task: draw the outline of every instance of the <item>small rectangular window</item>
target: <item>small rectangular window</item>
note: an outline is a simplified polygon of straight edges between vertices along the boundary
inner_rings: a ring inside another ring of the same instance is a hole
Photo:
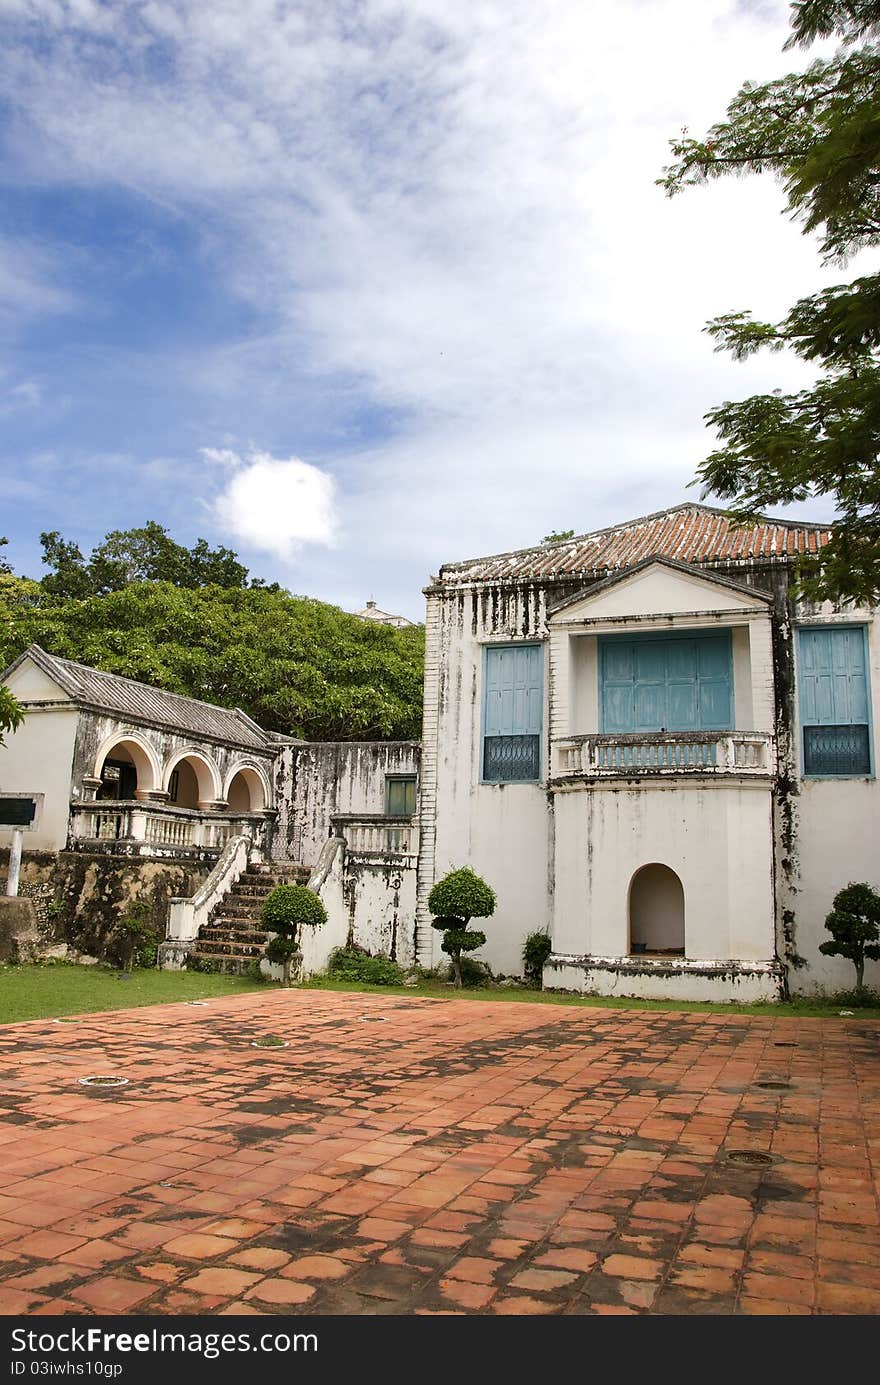
[[[482,778],[487,782],[536,782],[541,778],[540,744],[543,715],[543,694],[542,687],[543,653],[540,644],[500,647],[490,647],[485,650]]]
[[[412,817],[416,810],[416,776],[386,776],[385,783],[385,816]]]
[[[812,777],[859,777],[872,774],[868,670],[865,627],[818,627],[798,631],[798,685],[804,775]]]

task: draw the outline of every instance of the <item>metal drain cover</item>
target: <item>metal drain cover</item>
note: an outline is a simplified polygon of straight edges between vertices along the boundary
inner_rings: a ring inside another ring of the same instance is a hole
[[[781,1080],[762,1080],[755,1082],[755,1086],[764,1090],[779,1091],[791,1089],[791,1083]]]
[[[79,1084],[97,1088],[114,1088],[128,1085],[129,1079],[120,1076],[102,1075],[94,1075],[78,1079]]]
[[[269,1049],[286,1048],[288,1045],[288,1041],[270,1037],[259,1039],[255,1039],[251,1041],[251,1046],[263,1049]]]
[[[756,1167],[771,1166],[775,1162],[773,1156],[761,1151],[746,1149],[729,1150],[725,1155],[727,1162],[735,1164]]]
[[[773,1046],[783,1048],[795,1048],[799,1045],[794,1041],[776,1041]]]

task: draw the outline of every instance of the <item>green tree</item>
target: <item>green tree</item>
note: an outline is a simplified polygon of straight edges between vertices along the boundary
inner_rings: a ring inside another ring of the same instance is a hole
[[[38,643],[49,652],[222,706],[240,707],[265,729],[312,740],[409,739],[420,735],[424,633],[422,625],[399,630],[363,621],[328,604],[270,587],[208,587],[185,589],[166,582],[141,582],[85,600],[54,598],[41,583],[0,575],[0,668],[8,664],[30,643]]]
[[[697,469],[704,489],[730,501],[732,514],[747,522],[768,507],[827,496],[837,513],[835,533],[821,555],[804,559],[799,576],[799,590],[812,599],[876,601],[880,596],[880,275],[873,273],[799,300],[779,323],[756,322],[748,311],[729,312],[706,325],[717,346],[740,360],[761,349],[790,350],[820,370],[814,387],[786,394],[780,391],[722,404],[705,415],[723,442]],[[761,85],[746,83],[728,107],[726,117],[698,141],[685,133],[671,145],[676,159],[660,181],[670,194],[727,174],[772,172],[782,182],[787,208],[806,233],[819,232],[823,261],[838,263],[880,239],[880,0],[795,0],[787,49],[837,35],[843,42],[834,58],[813,61],[806,69]]]
[[[7,575],[11,573],[11,568],[5,554],[0,553],[0,575]],[[0,549],[7,546],[9,541],[7,537],[0,537]]]
[[[853,962],[856,972],[856,989],[863,990],[864,966],[866,959],[880,960],[880,895],[866,883],[851,883],[835,896],[832,909],[825,919],[825,927],[832,935],[831,941],[820,944],[819,951],[824,955],[845,957]]]
[[[319,928],[327,921],[326,909],[316,893],[300,884],[278,886],[266,897],[261,910],[261,919],[265,928],[274,934],[267,945],[265,955],[269,961],[283,967],[283,985],[291,985],[291,973],[294,963],[301,960],[300,940],[303,927]]]
[[[23,709],[9,690],[0,683],[0,747],[5,743],[5,733],[15,730],[21,723],[24,717]]]
[[[200,537],[191,550],[177,543],[163,526],[152,520],[140,527],[111,531],[93,550],[87,563],[77,545],[63,539],[58,531],[40,534],[44,564],[52,570],[43,580],[44,589],[53,596],[76,599],[122,590],[129,585],[143,582],[164,581],[181,588],[193,589],[210,585],[239,589],[247,586],[248,571],[233,551],[224,547],[213,549]]]
[[[462,953],[476,950],[487,941],[483,931],[469,929],[469,921],[475,917],[484,918],[493,915],[496,905],[496,896],[490,886],[467,867],[449,873],[433,887],[428,897],[428,907],[433,916],[432,926],[443,933],[441,948],[451,959],[456,988],[462,987],[461,962]]]

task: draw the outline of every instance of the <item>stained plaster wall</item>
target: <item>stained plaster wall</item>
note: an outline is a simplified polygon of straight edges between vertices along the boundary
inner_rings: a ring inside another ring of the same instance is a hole
[[[287,744],[278,757],[275,775],[276,793],[279,811],[274,850],[275,857],[314,866],[331,831],[331,819],[337,815],[382,814],[385,810],[385,775],[419,774],[420,746],[418,742],[328,742]]]
[[[439,933],[430,928],[427,895],[433,883],[452,869],[466,865],[485,878],[497,893],[495,915],[484,924],[488,943],[473,956],[488,962],[494,971],[518,975],[522,970],[521,947],[526,934],[548,924],[551,906],[550,844],[552,840],[552,808],[543,784],[482,784],[481,763],[483,651],[485,644],[545,640],[545,596],[539,588],[523,587],[515,589],[459,590],[442,595],[429,595],[426,631],[426,677],[418,918],[420,961],[433,966],[443,959]],[[542,741],[542,763],[547,770],[546,724]]]
[[[798,623],[808,625],[826,624],[863,625],[867,627],[875,776],[819,780],[801,777],[801,736],[796,691],[790,696],[787,710],[793,726],[788,759],[789,774],[780,846],[781,903],[794,957],[803,964],[790,966],[789,989],[799,993],[850,988],[856,976],[851,962],[843,958],[822,956],[818,946],[831,938],[823,923],[836,893],[851,881],[866,882],[880,891],[880,785],[876,777],[880,707],[880,637],[874,612],[868,609],[836,610],[827,604],[819,608],[802,607],[798,612]],[[865,985],[880,989],[880,962],[866,962]]]

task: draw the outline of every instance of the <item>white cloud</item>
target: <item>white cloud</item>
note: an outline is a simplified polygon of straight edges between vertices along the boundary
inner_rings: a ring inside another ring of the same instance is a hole
[[[221,460],[224,465],[237,464],[223,491],[212,502],[213,517],[222,531],[247,548],[271,554],[285,562],[292,562],[305,544],[332,545],[336,540],[337,521],[333,478],[317,467],[294,457],[281,459],[264,452],[253,452],[243,459],[225,449],[218,455],[214,449],[204,449],[203,454],[210,461]]]
[[[771,317],[833,277],[782,211],[783,195],[771,179],[724,182],[668,200],[655,184],[681,126],[702,134],[746,79],[762,80],[807,64],[808,55],[781,53],[790,15],[786,0],[620,0],[613,5],[564,0],[340,0],[279,6],[275,0],[117,0],[23,0],[9,9],[13,40],[0,48],[0,74],[22,117],[10,135],[17,161],[46,180],[131,189],[188,217],[224,286],[256,307],[258,327],[243,340],[225,339],[185,364],[205,397],[248,402],[248,420],[186,435],[224,439],[204,454],[222,491],[212,510],[218,524],[240,543],[297,563],[328,598],[355,588],[368,554],[380,604],[399,609],[441,560],[531,542],[551,527],[586,529],[677,501],[710,445],[701,416],[721,400],[807,380],[808,370],[778,356],[739,365],[715,354],[701,330],[707,317],[745,307]],[[278,449],[331,459],[339,497],[326,470],[257,451],[242,459],[223,430],[236,427]],[[300,400],[309,389],[320,402],[325,431],[302,440]],[[350,541],[327,559],[339,509]],[[382,564],[394,578],[396,597],[380,593]],[[345,431],[361,412],[367,439]]]

